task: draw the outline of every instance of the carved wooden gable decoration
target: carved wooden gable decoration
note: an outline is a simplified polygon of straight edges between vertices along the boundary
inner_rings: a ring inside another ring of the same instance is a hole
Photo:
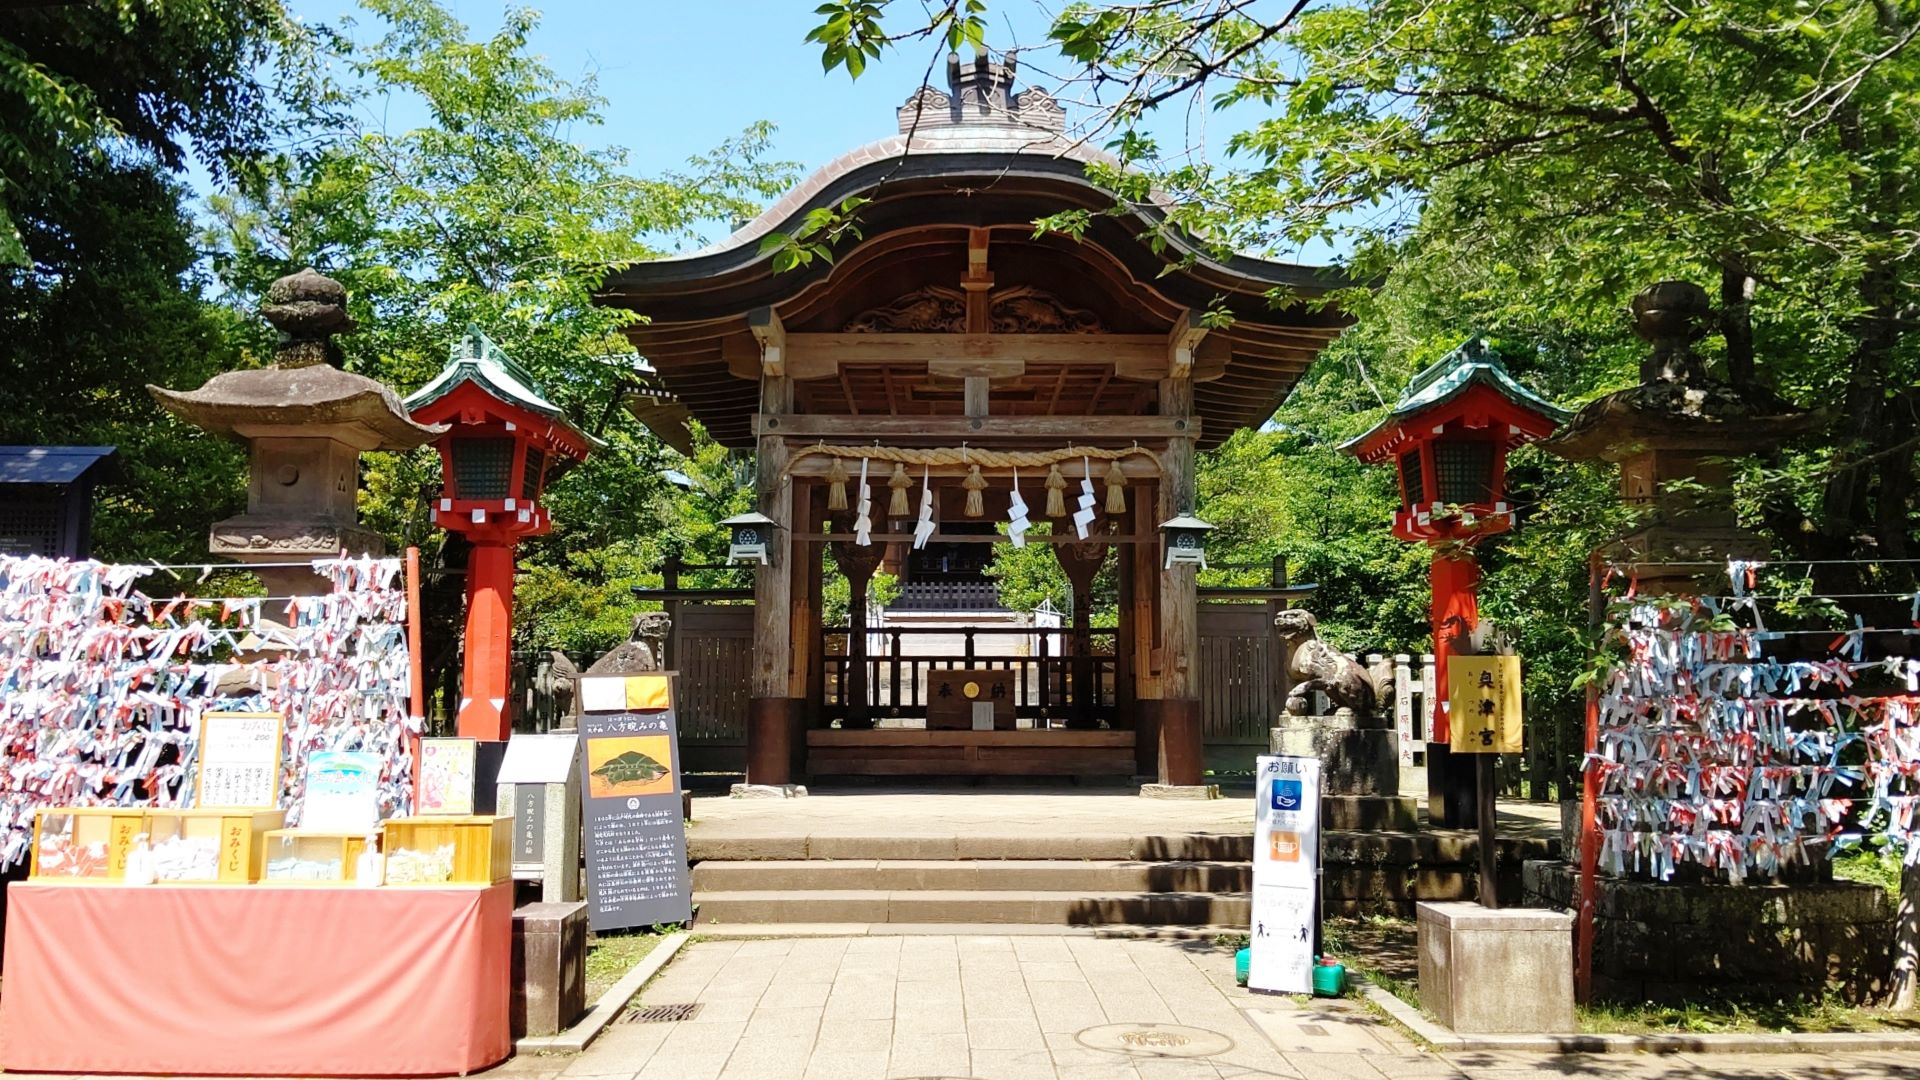
[[[964,333],[966,320],[966,291],[948,286],[930,285],[909,292],[888,303],[865,311],[848,321],[843,330],[856,333]],[[1066,305],[1050,293],[1028,286],[1012,286],[991,291],[988,300],[989,324],[992,333],[1013,334],[1060,333],[1089,334],[1103,331],[1099,317],[1091,311]]]

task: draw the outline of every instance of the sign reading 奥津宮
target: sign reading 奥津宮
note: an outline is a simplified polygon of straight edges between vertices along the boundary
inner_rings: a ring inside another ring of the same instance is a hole
[[[1523,748],[1522,707],[1522,677],[1520,657],[1513,655],[1474,655],[1450,657],[1448,666],[1449,710],[1451,718],[1450,749],[1453,753],[1519,754]]]
[[[1311,993],[1318,885],[1319,839],[1320,761],[1315,757],[1260,756],[1257,760],[1256,817],[1249,984],[1250,989],[1291,993]]]
[[[658,707],[628,707],[618,712],[584,712],[579,720],[581,787],[590,926],[594,931],[687,921],[691,914],[691,890],[681,798],[676,720],[669,672],[625,677],[628,682],[649,684],[633,687],[619,700]]]

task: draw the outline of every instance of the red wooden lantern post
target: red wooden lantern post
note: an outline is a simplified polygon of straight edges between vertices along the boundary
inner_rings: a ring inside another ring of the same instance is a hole
[[[1394,462],[1400,478],[1401,506],[1393,518],[1392,534],[1402,539],[1427,543],[1432,549],[1430,610],[1437,685],[1428,689],[1430,819],[1439,824],[1462,828],[1472,816],[1472,775],[1448,760],[1447,671],[1449,655],[1466,651],[1466,638],[1478,625],[1477,587],[1481,576],[1473,548],[1480,539],[1511,529],[1515,519],[1505,496],[1505,462],[1511,448],[1547,437],[1568,414],[1515,382],[1488,341],[1474,337],[1417,375],[1389,414],[1377,427],[1342,447],[1368,463]]]
[[[454,347],[448,367],[405,402],[416,423],[446,423],[450,430],[434,442],[441,454],[444,490],[432,509],[435,524],[466,536],[472,546],[467,573],[467,601],[462,698],[456,724],[460,737],[504,741],[510,733],[509,690],[515,545],[523,537],[548,533],[552,520],[540,500],[546,479],[586,455],[597,442],[567,421],[559,408],[546,400],[528,375],[480,331],[471,329]]]

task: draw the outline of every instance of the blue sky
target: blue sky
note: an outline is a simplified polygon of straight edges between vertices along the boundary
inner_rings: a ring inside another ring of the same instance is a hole
[[[894,111],[944,52],[933,42],[906,42],[853,81],[842,71],[822,72],[818,48],[803,39],[818,21],[813,0],[631,0],[626,3],[559,0],[535,7],[543,16],[532,45],[560,77],[573,81],[592,75],[604,100],[604,127],[579,133],[583,141],[626,148],[631,171],[644,176],[672,170],[759,120],[775,123],[774,159],[798,161],[807,172],[858,146],[894,132]],[[1040,46],[1057,4],[1041,0],[999,0],[993,6],[988,43],[997,49],[1013,44]],[[349,0],[287,0],[298,18],[338,26],[348,17],[359,23],[348,32],[357,41],[378,35],[382,24]],[[497,30],[506,5],[495,0],[442,0],[477,39]],[[1054,84],[1041,72],[1066,73],[1058,55],[1042,45],[1021,56],[1022,84]],[[1306,262],[1330,262],[1331,251],[1318,244],[1293,257]],[[384,121],[392,127],[410,126],[420,119],[396,108]],[[900,30],[920,5],[902,0]],[[1163,125],[1176,129],[1187,117],[1171,110]],[[944,85],[944,63],[936,62],[931,76],[935,85]],[[1214,119],[1215,136],[1229,129]]]

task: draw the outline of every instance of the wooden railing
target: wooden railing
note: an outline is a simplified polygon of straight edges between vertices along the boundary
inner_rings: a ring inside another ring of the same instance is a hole
[[[1015,716],[1034,720],[1041,726],[1060,726],[1077,717],[1108,721],[1115,717],[1115,630],[1098,628],[1089,634],[1088,656],[1073,656],[1071,628],[967,627],[910,627],[869,629],[868,638],[873,644],[866,659],[866,702],[868,719],[925,718],[931,671],[974,668],[1014,672]],[[853,660],[847,653],[847,628],[823,630],[825,676],[823,707],[829,719],[846,718]],[[959,638],[960,651],[927,652],[913,647],[914,638]],[[1009,639],[1025,639],[1032,652],[1021,656],[1004,647]]]

